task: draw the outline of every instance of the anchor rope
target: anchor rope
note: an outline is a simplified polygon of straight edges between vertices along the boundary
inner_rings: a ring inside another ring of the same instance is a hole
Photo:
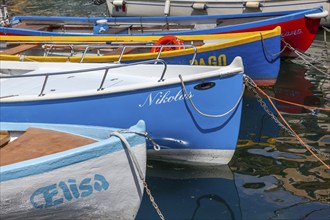
[[[277,101],[289,104],[296,106],[302,107],[308,109],[315,110],[319,110],[330,111],[330,108],[326,108],[313,106],[304,105],[288,101],[281,99],[276,98],[271,96],[268,97],[270,98]]]
[[[314,157],[328,169],[330,170],[330,166],[324,162],[321,158],[317,156],[314,152],[315,151],[327,157],[329,156],[325,154],[319,150],[317,150],[314,148],[306,144],[292,128],[288,123],[280,112],[276,107],[269,95],[267,94],[254,83],[252,79],[247,76],[246,76],[249,88],[256,89],[263,95],[267,98],[270,103],[285,125],[285,130],[289,132],[289,134],[293,135]],[[280,125],[284,126],[278,119],[274,116],[276,118],[275,121],[277,123]]]
[[[323,74],[327,76],[330,76],[330,74],[320,69],[314,65],[309,61],[307,59],[311,58],[309,57],[303,53],[300,52],[293,47],[288,43],[282,39],[283,43],[290,49],[300,58],[306,62],[307,64],[311,66],[318,71]]]
[[[330,33],[330,29],[329,29],[324,26],[322,26],[322,27],[324,31],[323,36],[324,34],[324,43],[326,50],[327,57],[329,57],[328,47],[327,38],[327,32]]]
[[[158,214],[160,218],[160,219],[165,220],[165,218],[159,208],[153,197],[145,179],[143,172],[134,153],[132,152],[131,147],[127,140],[120,132],[131,133],[142,134],[142,133],[130,131],[126,130],[127,131],[116,131],[110,134],[110,136],[115,136],[119,138],[124,144],[138,172],[140,179],[143,183],[143,185],[146,191],[153,206]]]
[[[264,41],[264,39],[262,34],[260,31],[260,34],[262,45],[266,53],[272,57],[277,57],[283,53],[287,47],[287,45],[286,45],[277,53],[272,53],[268,51],[270,50],[268,50]]]

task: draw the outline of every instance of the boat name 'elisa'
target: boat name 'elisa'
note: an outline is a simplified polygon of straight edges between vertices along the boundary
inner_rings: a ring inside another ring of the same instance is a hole
[[[99,192],[103,190],[107,190],[109,187],[109,182],[105,178],[105,177],[99,174],[95,174],[94,179],[90,178],[85,178],[78,184],[76,179],[68,179],[67,182],[61,181],[57,184],[53,184],[48,186],[42,187],[38,189],[31,195],[30,200],[31,204],[37,209],[41,209],[50,207],[58,205],[64,203],[65,200],[70,201],[75,198],[76,199],[86,197],[91,195],[95,191]]]
[[[154,104],[158,105],[163,104],[174,102],[181,101],[187,98],[186,94],[183,94],[181,89],[176,94],[172,95],[170,91],[163,92],[159,92],[155,94],[154,93],[150,93],[142,104],[139,104],[139,107],[150,106]],[[190,99],[191,97],[192,99],[193,95],[190,91],[189,96]]]

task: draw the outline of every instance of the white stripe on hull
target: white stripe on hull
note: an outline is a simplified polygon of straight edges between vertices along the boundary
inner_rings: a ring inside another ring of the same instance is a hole
[[[182,164],[198,164],[202,165],[205,164],[212,165],[228,164],[233,156],[235,151],[236,150],[206,150],[200,149],[196,150],[186,149],[171,149],[169,150],[163,149],[159,151],[148,150],[148,159],[173,162],[179,162]]]

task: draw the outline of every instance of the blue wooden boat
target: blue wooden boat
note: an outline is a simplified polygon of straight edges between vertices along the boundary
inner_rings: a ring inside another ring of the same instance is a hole
[[[243,75],[243,66],[241,58],[237,56],[231,65],[223,67],[205,66],[126,64],[121,65],[111,64],[63,63],[49,63],[0,61],[2,74],[14,74],[14,76],[1,77],[0,85],[1,89],[0,106],[1,121],[81,124],[89,125],[125,127],[138,119],[144,120],[148,126],[147,130],[153,140],[160,145],[161,149],[155,152],[149,144],[149,155],[155,159],[179,161],[185,163],[227,164],[234,154],[240,125],[241,109],[241,100],[244,92]]]
[[[3,36],[1,40],[7,43],[8,47],[0,53],[0,60],[56,62],[114,62],[127,63],[160,58],[164,60],[169,64],[200,65],[225,66],[232,62],[236,56],[241,56],[244,63],[244,70],[245,74],[252,78],[258,86],[273,86],[276,82],[280,67],[280,55],[281,31],[279,26],[273,30],[267,31],[242,33],[209,35],[157,36],[120,36],[114,37],[96,36],[72,37],[68,36],[62,37],[49,37],[45,36],[41,37],[23,36]]]
[[[297,57],[296,52],[286,45],[289,44],[296,50],[303,53],[309,48],[317,33],[320,24],[320,20],[328,15],[328,12],[321,7],[303,10],[291,11],[265,12],[248,13],[244,14],[216,15],[186,16],[139,17],[98,17],[94,18],[88,17],[73,17],[19,16],[12,19],[8,27],[0,27],[0,35],[53,36],[100,35],[175,35],[216,34],[220,33],[258,31],[274,29],[275,27],[280,26],[282,30],[282,36],[283,40],[282,47],[283,48],[282,57]]]
[[[6,122],[1,117],[0,130],[6,130],[1,132],[0,165],[0,214],[2,219],[84,219],[89,218],[103,219],[107,218],[114,219],[134,219],[139,209],[143,195],[143,181],[146,171],[146,138],[138,133],[145,133],[145,123],[141,121],[123,132],[123,129],[89,126],[57,124],[24,123]],[[137,171],[141,171],[141,180]],[[122,140],[127,141],[128,145],[124,144]],[[137,163],[132,162],[134,157]]]

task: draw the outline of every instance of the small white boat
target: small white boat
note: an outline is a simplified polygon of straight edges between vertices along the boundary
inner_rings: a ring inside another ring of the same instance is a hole
[[[145,125],[142,120],[135,125],[126,130],[120,130],[114,128],[59,124],[19,123],[0,122],[0,130],[2,130],[0,138],[0,196],[1,200],[0,207],[0,213],[1,219],[127,219],[134,219],[140,206],[143,195],[143,183],[146,171],[146,141],[143,135],[145,131]]]
[[[239,14],[255,12],[266,12],[285,11],[305,9],[322,6],[325,10],[330,11],[330,2],[325,0],[95,0],[94,2],[99,3],[106,2],[108,10],[111,16],[180,16],[199,15],[230,14]],[[322,19],[321,23],[324,25],[330,26],[330,18],[329,15],[326,19]]]

